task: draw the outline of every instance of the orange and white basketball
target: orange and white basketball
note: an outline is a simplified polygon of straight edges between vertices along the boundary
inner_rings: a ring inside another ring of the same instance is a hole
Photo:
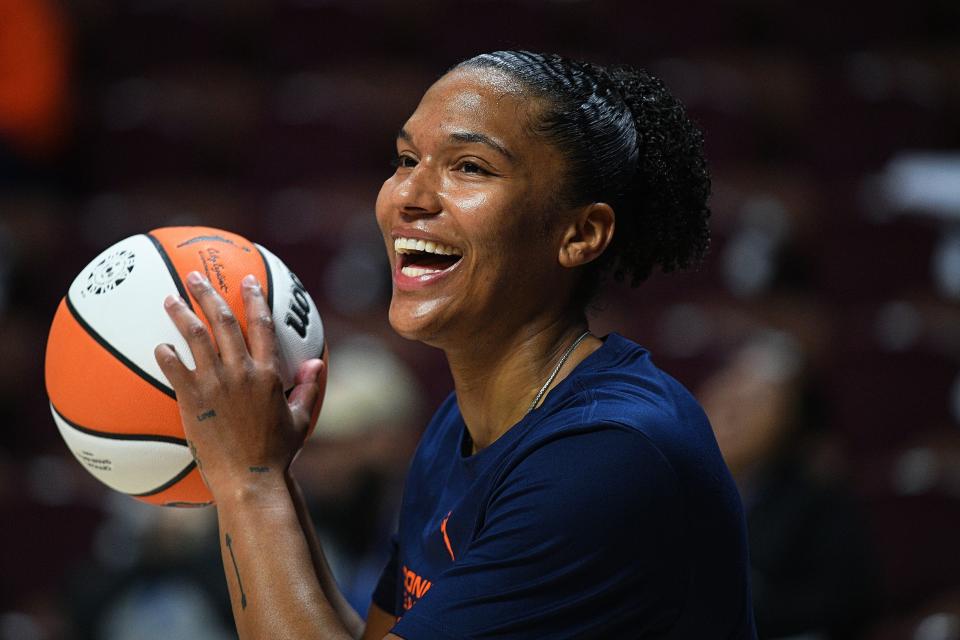
[[[236,234],[208,227],[167,227],[126,238],[102,252],[79,273],[57,309],[49,335],[45,366],[46,386],[55,423],[73,455],[94,476],[112,488],[149,503],[170,506],[201,506],[213,501],[188,450],[173,389],[155,361],[153,348],[162,343],[172,344],[186,366],[195,367],[190,350],[163,308],[163,300],[170,294],[179,295],[206,321],[197,303],[186,291],[183,280],[190,271],[203,272],[235,312],[246,336],[246,321],[241,294],[241,278],[251,273],[258,277],[274,315],[284,389],[291,389],[298,366],[308,359],[325,356],[324,332],[316,306],[298,278],[272,252]]]

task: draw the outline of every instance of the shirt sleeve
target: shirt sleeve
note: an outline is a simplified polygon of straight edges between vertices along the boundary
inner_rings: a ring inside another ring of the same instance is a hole
[[[397,616],[397,584],[399,572],[398,567],[398,543],[396,533],[390,538],[390,555],[387,563],[383,570],[372,595],[372,602],[378,607],[393,616]]]
[[[474,541],[391,631],[404,639],[448,638],[611,637],[611,630],[629,628],[640,637],[670,626],[679,613],[684,584],[682,507],[676,474],[660,451],[641,433],[624,428],[610,427],[558,438],[531,452],[497,483]]]

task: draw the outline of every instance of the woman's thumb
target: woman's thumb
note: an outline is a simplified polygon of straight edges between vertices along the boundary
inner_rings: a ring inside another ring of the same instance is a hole
[[[295,379],[295,384],[288,397],[288,405],[293,416],[295,425],[298,431],[306,432],[312,425],[321,403],[325,386],[325,363],[319,359],[313,359],[305,362],[299,367]]]

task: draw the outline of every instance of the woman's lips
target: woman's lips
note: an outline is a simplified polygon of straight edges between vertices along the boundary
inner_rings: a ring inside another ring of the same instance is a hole
[[[394,247],[396,254],[394,280],[400,290],[414,290],[433,284],[455,269],[462,259],[462,249],[431,239],[416,238],[400,236],[394,238]]]

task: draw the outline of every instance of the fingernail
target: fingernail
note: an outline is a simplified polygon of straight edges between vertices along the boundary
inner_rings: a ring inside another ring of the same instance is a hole
[[[187,276],[187,282],[191,284],[197,285],[202,283],[204,279],[202,275],[197,271],[191,271]]]
[[[181,299],[177,296],[172,295],[168,295],[164,300],[164,305],[167,309],[175,306],[179,303]]]
[[[247,274],[242,280],[242,285],[249,287],[258,287],[258,281],[256,277],[252,274]]]

